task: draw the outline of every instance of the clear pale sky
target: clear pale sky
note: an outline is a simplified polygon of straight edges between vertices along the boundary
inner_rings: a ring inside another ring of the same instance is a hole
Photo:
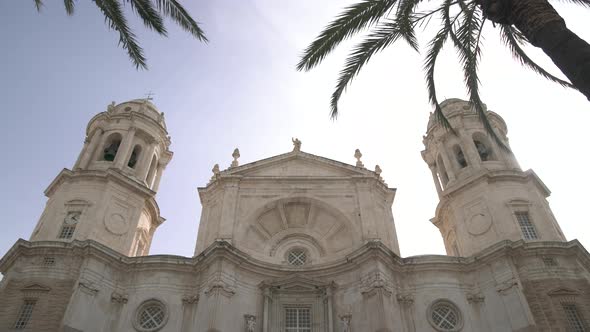
[[[308,73],[296,72],[295,65],[301,52],[348,1],[303,1],[249,0],[181,1],[202,24],[211,43],[203,45],[168,21],[169,39],[146,30],[128,8],[129,19],[148,57],[149,71],[136,71],[123,50],[117,47],[118,34],[106,28],[103,18],[91,1],[77,1],[76,14],[68,18],[60,1],[47,1],[41,13],[36,13],[32,0],[0,1],[0,93],[1,111],[0,205],[1,217],[0,256],[19,238],[28,239],[46,203],[43,191],[63,167],[71,168],[83,144],[87,121],[110,103],[144,97],[149,90],[155,93],[154,102],[165,114],[175,156],[164,173],[157,199],[166,222],[156,231],[150,254],[193,255],[201,208],[196,189],[207,184],[213,164],[228,168],[234,147],[240,148],[242,164],[292,150],[291,137],[298,137],[303,143],[301,150],[352,164],[356,147],[362,151],[364,164],[371,169],[378,163],[389,186],[398,188],[393,209],[402,255],[445,254],[439,231],[430,222],[438,202],[430,172],[420,155],[429,112],[422,68],[423,57],[401,43],[374,57],[342,99],[338,121],[329,120],[329,98],[350,43],[344,45],[320,67]],[[481,64],[482,96],[488,107],[507,121],[512,148],[523,169],[532,168],[552,191],[550,205],[567,238],[577,239],[590,250],[590,219],[587,212],[589,179],[588,126],[590,122],[590,103],[581,94],[560,87],[519,66],[500,42],[490,23],[485,31],[484,56]],[[453,51],[448,46],[437,67],[438,98],[467,98]],[[587,20],[590,9],[559,3],[555,6],[566,19],[569,27],[588,42],[590,35]],[[534,57],[557,74],[557,70],[540,51],[530,50]],[[419,35],[423,47],[434,31],[428,30]]]

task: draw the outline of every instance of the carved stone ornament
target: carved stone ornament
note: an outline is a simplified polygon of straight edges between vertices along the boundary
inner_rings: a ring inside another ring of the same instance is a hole
[[[468,293],[466,297],[468,302],[471,304],[475,304],[482,303],[484,302],[485,298],[481,293]]]
[[[209,297],[213,295],[222,295],[226,297],[231,297],[235,294],[235,290],[231,287],[222,281],[213,281],[208,287],[205,291],[205,294]]]
[[[117,303],[120,304],[126,304],[128,301],[128,295],[126,294],[122,294],[117,292],[113,292],[111,295],[111,302]]]
[[[89,281],[83,280],[78,283],[79,289],[83,292],[87,294],[92,296],[96,295],[97,292],[98,294],[99,289],[93,286],[95,284]]]
[[[256,323],[256,316],[251,314],[246,314],[244,315],[245,323],[245,331],[248,332],[253,332],[255,331]]]
[[[231,167],[235,167],[239,166],[238,158],[240,157],[240,153],[238,148],[236,148],[233,153],[232,156],[234,159],[231,164]]]
[[[403,305],[412,305],[414,302],[414,296],[408,293],[398,293],[397,295],[396,293],[396,298],[399,303]]]
[[[189,305],[198,303],[199,299],[199,295],[197,294],[187,294],[182,297],[182,303],[186,305]]]
[[[512,279],[499,284],[496,288],[497,292],[503,295],[505,295],[511,289],[516,286],[518,286],[518,282],[514,279]]]
[[[113,112],[115,108],[115,103],[116,105],[115,101],[112,101],[107,107],[107,112],[111,113]]]
[[[343,332],[351,332],[351,322],[352,314],[350,313],[346,313],[348,314],[339,315],[340,320]]]
[[[361,293],[366,296],[371,297],[379,293],[383,294],[390,297],[392,293],[392,289],[388,280],[387,281],[382,272],[372,272],[365,278],[361,282]]]
[[[356,165],[358,167],[364,167],[364,165],[361,160],[362,154],[359,149],[356,149],[355,152],[354,156],[357,160]]]
[[[293,152],[299,152],[301,151],[301,147],[302,143],[298,138],[292,138],[293,148]]]

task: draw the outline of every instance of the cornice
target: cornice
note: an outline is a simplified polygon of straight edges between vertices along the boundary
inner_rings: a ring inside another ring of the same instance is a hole
[[[48,249],[52,249],[54,254],[71,255],[85,257],[94,257],[103,261],[119,271],[130,272],[155,270],[194,273],[211,266],[212,262],[223,259],[240,266],[240,268],[272,278],[279,278],[304,272],[308,277],[333,275],[355,269],[359,265],[376,259],[401,273],[412,273],[424,271],[448,272],[468,272],[504,256],[535,256],[546,253],[559,254],[577,258],[586,271],[590,271],[590,255],[577,240],[566,242],[545,242],[503,241],[487,248],[475,255],[468,257],[456,257],[440,255],[428,255],[400,258],[378,240],[370,241],[350,254],[332,262],[308,266],[303,268],[269,263],[258,260],[234,247],[229,242],[218,240],[196,257],[188,257],[169,255],[157,255],[137,257],[127,257],[93,240],[65,242],[57,241],[48,241],[30,242],[20,238],[0,260],[0,272],[4,273],[9,270],[18,257],[46,254]]]
[[[65,181],[73,179],[91,179],[105,182],[112,181],[125,186],[130,189],[149,198],[154,197],[156,193],[144,185],[120,173],[120,171],[111,168],[106,171],[90,170],[78,170],[74,171],[64,168],[50,184],[44,192],[47,197],[51,197],[57,188]]]
[[[453,184],[443,191],[439,204],[437,206],[434,219],[438,219],[439,216],[444,208],[457,193],[485,181],[489,183],[505,181],[516,181],[521,182],[534,181],[534,183],[541,191],[546,198],[552,193],[532,169],[526,171],[514,170],[486,171],[466,179],[456,180]]]

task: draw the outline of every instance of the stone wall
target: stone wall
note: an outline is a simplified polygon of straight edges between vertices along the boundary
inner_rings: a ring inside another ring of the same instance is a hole
[[[570,331],[570,327],[567,320],[562,304],[572,304],[576,305],[580,318],[587,324],[590,320],[590,282],[586,279],[579,279],[547,278],[549,279],[522,281],[524,292],[532,312],[539,332],[546,331]],[[589,328],[587,325],[584,327]]]
[[[74,283],[74,280],[65,280],[42,278],[28,278],[16,280],[7,280],[4,288],[0,292],[1,305],[0,306],[0,331],[12,331],[22,306],[23,306],[25,299],[36,299],[32,317],[26,328],[18,331],[53,332],[59,330],[60,324],[69,301]]]

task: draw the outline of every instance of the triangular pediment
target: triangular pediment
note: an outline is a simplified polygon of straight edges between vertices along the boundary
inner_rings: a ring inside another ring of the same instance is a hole
[[[309,278],[299,274],[295,274],[288,277],[265,281],[261,285],[261,287],[268,287],[276,289],[280,289],[281,291],[306,292],[313,292],[333,286],[333,282],[325,282],[320,280]]]
[[[358,167],[311,154],[303,152],[293,152],[265,159],[223,171],[222,174],[233,175],[240,175],[246,177],[338,177],[361,176],[375,176],[375,173],[364,168]]]
[[[22,288],[21,287],[21,291],[26,292],[46,292],[50,291],[50,288],[39,284],[34,283],[36,284],[30,284]]]

